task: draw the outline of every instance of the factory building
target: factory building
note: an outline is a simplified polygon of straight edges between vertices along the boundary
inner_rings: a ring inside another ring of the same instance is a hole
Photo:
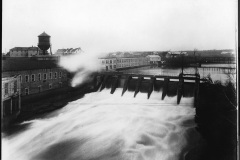
[[[147,58],[149,63],[152,64],[157,64],[161,61],[161,57],[158,55],[150,55],[146,56]]]
[[[121,58],[117,58],[117,68],[125,68],[132,67],[141,66],[148,65],[148,61],[146,57],[119,57]]]
[[[138,56],[116,57],[111,56],[109,57],[103,57],[99,58],[99,60],[102,66],[102,69],[106,71],[119,69],[122,68],[132,68],[140,66],[144,66],[149,65],[149,62],[147,58],[145,57]]]
[[[2,113],[2,124],[3,128],[7,126],[17,118],[18,114],[24,110],[28,110],[27,106],[29,102],[42,99],[47,96],[58,93],[60,91],[64,91],[70,88],[69,76],[69,72],[62,68],[58,64],[59,60],[59,56],[55,56],[49,55],[48,49],[50,48],[50,54],[51,52],[50,36],[45,33],[39,35],[39,40],[38,47],[16,47],[10,50],[9,56],[2,57],[2,103],[1,107]]]
[[[31,47],[15,47],[11,49],[10,48],[9,55],[11,57],[31,57],[38,56],[49,55],[48,49],[50,48],[50,55],[51,53],[51,49],[50,36],[44,32],[38,36],[39,40],[38,47],[33,46]]]
[[[10,48],[9,55],[11,57],[27,57],[38,56],[42,54],[42,50],[41,52],[40,48],[36,47],[31,46],[33,47],[15,47],[11,49]]]
[[[2,128],[3,128],[9,124],[12,121],[20,114],[21,104],[21,98],[20,96],[21,92],[20,85],[20,81],[19,76],[9,77],[11,76],[3,78],[2,79],[2,92],[1,111],[1,116]]]
[[[102,68],[100,69],[108,71],[111,70],[115,70],[116,68],[116,58],[114,57],[101,57],[103,58],[99,58]]]
[[[12,54],[19,55],[19,56],[15,56],[5,57],[2,60],[2,77],[10,77],[18,75],[20,83],[21,89],[21,96],[25,96],[55,89],[60,88],[64,86],[68,86],[68,80],[67,76],[68,72],[62,68],[58,66],[58,57],[53,56],[49,55],[47,51],[50,47],[51,50],[50,36],[44,32],[38,36],[39,44],[38,42],[38,47],[30,47],[26,48],[22,47],[16,47],[10,51],[10,56],[12,50]],[[19,58],[20,54],[24,57]],[[39,54],[41,50],[41,56]],[[31,56],[33,55],[39,55],[37,56]]]
[[[62,87],[68,85],[67,72],[67,71],[61,68],[57,65],[58,60],[42,60],[35,57],[34,59],[32,58],[7,58],[2,60],[3,66],[2,73],[2,77],[9,77],[17,75],[19,75],[20,82],[21,86],[21,96],[27,96],[25,95],[35,94],[46,91]]]

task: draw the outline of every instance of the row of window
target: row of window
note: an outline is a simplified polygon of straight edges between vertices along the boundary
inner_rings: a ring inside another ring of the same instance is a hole
[[[116,63],[116,60],[106,60],[106,64],[111,63]],[[104,65],[105,61],[105,60],[103,60],[102,62]]]
[[[121,60],[118,60],[116,61],[121,63],[122,62],[136,62],[147,61],[144,59],[119,59]]]
[[[123,63],[124,62],[137,62],[148,61],[145,59],[118,59],[117,62]],[[102,60],[102,64],[105,64],[105,61],[106,61],[106,64],[110,63],[116,63],[116,61],[117,60],[106,60]]]
[[[29,77],[29,75],[25,75],[25,82],[30,82],[30,79],[31,77],[31,82],[35,82],[36,78],[35,74],[32,74],[30,78]],[[52,78],[57,79],[57,72],[55,72],[53,76],[52,72],[50,72],[49,75],[49,79],[54,79]],[[42,76],[42,75],[40,72],[37,77],[39,82],[40,80],[41,82]],[[43,76],[43,80],[47,80],[47,73],[44,73]],[[62,76],[62,72],[59,72],[59,78],[63,77]],[[19,76],[20,80],[21,83],[22,81],[22,76]]]
[[[117,65],[120,64],[145,64],[149,62],[145,61],[140,61],[138,62],[130,62],[132,63],[128,62],[122,63],[117,63]]]
[[[122,63],[115,65],[108,65],[110,66],[106,65],[105,68],[106,66],[106,70],[111,69],[115,69],[116,67],[119,68],[125,67],[136,66],[147,64],[148,63],[144,63],[142,62],[140,63],[132,63],[128,64],[130,63],[125,64],[127,63]]]
[[[116,65],[112,65],[114,66],[111,65],[109,66],[106,66],[106,70],[108,70],[108,68],[109,67],[109,69],[115,69],[116,67]]]
[[[25,95],[29,95],[29,91],[30,93],[29,89],[30,88],[25,88]],[[40,86],[42,85],[38,86],[38,92],[41,92],[42,90],[42,86]],[[49,89],[52,89],[52,83],[49,84]],[[59,82],[60,87],[62,87],[62,82]]]
[[[116,66],[121,67],[125,67],[134,66],[143,65],[143,63],[141,64],[133,63],[131,64],[119,64]]]

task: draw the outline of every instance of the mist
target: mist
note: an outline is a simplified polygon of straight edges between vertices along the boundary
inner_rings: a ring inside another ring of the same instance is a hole
[[[89,50],[76,54],[68,55],[64,56],[60,56],[59,66],[62,67],[74,75],[73,80],[72,78],[71,83],[72,87],[76,87],[76,86],[85,82],[88,80],[89,80],[89,76],[94,72],[98,72],[101,71],[101,64],[98,58],[101,56],[107,55],[106,54],[99,51]]]

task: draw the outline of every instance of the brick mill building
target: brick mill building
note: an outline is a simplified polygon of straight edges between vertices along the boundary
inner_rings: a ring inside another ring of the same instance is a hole
[[[147,57],[141,56],[131,56],[121,57],[107,56],[105,57],[100,57],[99,60],[100,61],[102,70],[108,71],[127,68],[131,68],[143,66],[146,66],[150,64]]]
[[[48,57],[48,59],[45,57],[33,57],[27,58],[29,57],[15,58],[7,57],[2,60],[2,77],[10,77],[18,75],[20,80],[21,88],[21,96],[25,96],[33,94],[37,94],[43,92],[50,91],[54,89],[60,88],[64,86],[68,86],[68,84],[67,71],[63,69],[57,65],[58,61],[59,60],[55,57]]]

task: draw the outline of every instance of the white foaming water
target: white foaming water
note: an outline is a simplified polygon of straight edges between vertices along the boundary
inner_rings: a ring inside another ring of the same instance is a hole
[[[187,143],[185,135],[188,129],[195,127],[194,118],[195,110],[192,106],[193,102],[193,98],[182,98],[180,105],[176,105],[176,97],[167,97],[162,101],[160,92],[153,92],[149,100],[146,93],[138,93],[135,99],[133,98],[134,92],[127,92],[121,97],[121,89],[117,89],[114,94],[110,94],[110,90],[105,89],[101,92],[97,92],[88,94],[83,98],[70,103],[63,108],[50,114],[43,118],[25,122],[30,124],[29,128],[25,131],[16,135],[3,138],[2,144],[3,148],[3,160],[10,160],[14,159],[23,160],[59,160],[63,159],[70,160],[160,160],[171,160],[178,159],[182,154],[183,149]]]

